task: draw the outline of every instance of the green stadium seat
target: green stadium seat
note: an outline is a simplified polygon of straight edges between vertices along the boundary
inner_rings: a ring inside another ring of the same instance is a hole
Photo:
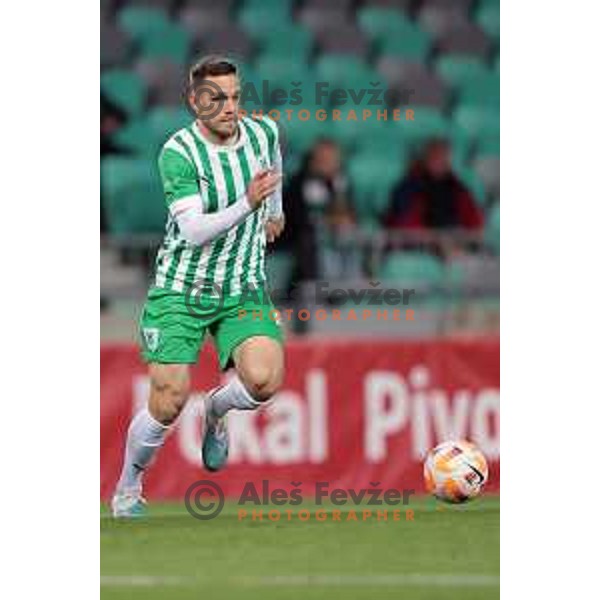
[[[319,137],[328,137],[330,132],[331,124],[331,120],[319,121],[314,118],[314,111],[304,105],[301,107],[311,111],[311,118],[305,121],[300,121],[295,113],[290,121],[286,119],[282,118],[280,124],[281,136],[285,143],[298,155],[304,154]],[[297,111],[299,107],[290,107]]]
[[[372,152],[379,155],[386,154],[398,161],[405,161],[407,152],[405,142],[398,128],[388,121],[375,121],[372,116],[372,121],[366,121],[364,125],[368,125],[364,134],[359,141],[360,145],[360,151],[368,152]]]
[[[476,16],[476,21],[488,35],[498,41],[500,37],[500,9],[499,5],[488,4],[488,5],[483,4],[479,9]]]
[[[500,133],[500,115],[497,109],[475,106],[464,105],[458,107],[453,114],[453,120],[456,126],[472,139],[481,139],[494,136],[499,137]]]
[[[487,245],[498,255],[500,251],[500,203],[498,200],[494,205],[489,212],[486,225],[485,236]]]
[[[180,129],[188,125],[192,122],[193,118],[190,112],[184,108],[177,108],[164,106],[158,106],[150,110],[147,115],[147,124],[154,137],[161,145],[173,134]]]
[[[298,26],[293,25],[287,28],[279,27],[265,31],[258,41],[263,56],[269,55],[278,57],[285,56],[292,57],[296,60],[307,61],[313,49],[314,41],[311,33],[307,30]]]
[[[417,288],[417,293],[424,287],[433,287],[442,286],[444,279],[444,269],[441,262],[431,255],[408,252],[398,252],[391,252],[384,260],[378,275],[378,277],[388,282],[394,282],[399,283],[405,286],[412,286]]]
[[[114,139],[119,147],[141,157],[148,157],[157,156],[159,149],[158,143],[149,126],[145,117],[132,120],[118,130],[114,135]]]
[[[371,39],[375,41],[378,52],[385,55],[400,56],[412,59],[424,59],[428,54],[431,44],[431,39],[428,33],[423,30],[400,11],[390,8],[365,7],[358,13],[358,22],[360,27]]]
[[[497,72],[491,70],[478,76],[467,79],[459,89],[460,104],[477,104],[481,106],[499,107],[500,97],[500,80]]]
[[[389,198],[391,189],[403,172],[403,164],[398,164],[392,156],[388,157],[370,152],[356,154],[350,159],[348,169],[351,185],[353,201],[359,221],[367,224],[374,223],[379,223],[389,203]]]
[[[118,13],[117,20],[119,25],[123,31],[127,32],[132,39],[137,42],[152,36],[159,35],[161,31],[168,29],[170,25],[169,19],[167,13],[163,10],[159,8],[135,6],[126,6]]]
[[[261,38],[264,33],[266,27],[273,28],[277,28],[282,27],[289,28],[291,23],[291,16],[287,6],[281,3],[273,6],[259,6],[255,8],[243,8],[238,15],[238,24],[246,33],[257,40]]]
[[[424,107],[414,107],[414,120],[404,120],[390,123],[397,128],[405,143],[408,149],[412,152],[420,150],[426,142],[434,138],[442,138],[449,139],[451,134],[451,123],[438,111]]]
[[[374,39],[379,39],[383,37],[387,37],[391,34],[400,35],[406,31],[412,31],[415,27],[414,23],[401,11],[393,8],[369,7],[365,7],[358,11],[357,19],[359,27],[370,37]]]
[[[108,227],[110,232],[115,235],[142,234],[158,233],[164,230],[166,219],[166,209],[162,190],[155,162],[147,160],[116,157],[103,159],[101,167],[102,195],[107,214]]]
[[[118,69],[103,72],[101,79],[101,90],[108,100],[124,111],[129,116],[134,116],[138,115],[143,111],[146,101],[147,91],[146,87],[141,78],[134,73],[129,71]]]
[[[379,41],[377,48],[380,55],[384,55],[395,56],[413,60],[419,60],[424,61],[429,53],[431,45],[430,39],[426,33],[416,29],[411,32],[406,32],[399,36],[392,36],[388,38],[384,38]]]
[[[308,64],[302,56],[298,56],[291,58],[276,55],[269,53],[258,56],[254,64],[254,69],[258,79],[272,82],[270,87],[275,87],[281,85],[289,85],[291,81],[305,81],[312,78]]]
[[[243,0],[242,4],[244,9],[253,9],[251,10],[259,9],[280,10],[284,8],[290,14],[295,0]]]
[[[191,45],[191,36],[183,27],[173,24],[169,24],[168,27],[163,28],[159,34],[145,37],[140,41],[139,50],[139,54],[142,59],[168,59],[176,63],[184,64],[189,57]]]
[[[482,61],[475,57],[470,57],[463,55],[442,55],[437,62],[435,68],[439,76],[451,86],[455,88],[459,88],[473,78],[485,77],[489,70]]]
[[[145,115],[128,123],[116,133],[115,140],[119,146],[132,152],[141,157],[147,157],[155,162],[162,146],[170,136],[183,127],[189,124],[194,119],[185,108],[162,107],[158,106],[152,109]]]
[[[500,156],[500,137],[495,135],[487,135],[482,137],[477,140],[476,151],[478,156]]]
[[[352,56],[332,54],[324,54],[319,57],[316,62],[315,67],[316,74],[318,79],[328,81],[341,87],[344,87],[344,83],[348,78],[353,77],[358,73],[365,73],[369,70],[367,64],[362,60],[356,57]]]

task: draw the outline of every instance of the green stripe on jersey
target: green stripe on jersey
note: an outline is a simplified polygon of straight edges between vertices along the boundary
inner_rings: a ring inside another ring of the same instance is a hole
[[[184,293],[192,285],[205,280],[204,290],[208,291],[216,283],[223,285],[223,293],[230,295],[240,294],[248,282],[261,284],[264,279],[263,257],[264,251],[264,237],[263,220],[266,209],[264,205],[235,227],[208,243],[200,246],[188,242],[182,237],[173,219],[169,220],[164,241],[157,259],[156,286]],[[254,174],[270,162],[268,157],[276,148],[276,135],[271,124],[261,124],[249,119],[240,119],[240,126],[245,139],[236,147],[220,148],[204,139],[194,124],[177,132],[165,145],[162,152],[177,153],[179,157],[173,157],[173,173],[168,173],[176,183],[184,175],[198,184],[194,193],[201,193],[205,213],[213,213],[233,204],[244,194]]]

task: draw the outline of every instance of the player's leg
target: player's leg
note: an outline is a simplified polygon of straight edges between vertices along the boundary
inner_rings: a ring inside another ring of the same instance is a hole
[[[219,417],[223,417],[230,409],[255,409],[268,400],[276,393],[282,383],[284,371],[284,355],[282,346],[279,342],[269,337],[260,335],[248,338],[239,344],[233,351],[233,360],[236,372],[228,385],[212,395],[212,406],[214,413]]]
[[[258,335],[243,340],[233,349],[232,356],[235,367],[235,373],[228,383],[210,393],[206,401],[202,454],[205,467],[212,471],[220,470],[226,462],[228,453],[228,436],[224,417],[231,410],[256,410],[276,393],[282,383],[284,370],[284,355],[281,342],[271,337]]]
[[[131,421],[128,431],[123,466],[112,503],[114,516],[133,516],[142,509],[141,491],[143,474],[159,449],[163,444],[172,424],[181,412],[189,396],[190,387],[189,372],[189,364],[154,364],[149,365],[150,385],[150,395],[148,405],[140,410]]]

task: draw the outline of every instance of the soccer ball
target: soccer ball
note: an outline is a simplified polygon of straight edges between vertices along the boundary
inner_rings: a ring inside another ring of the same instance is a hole
[[[438,445],[429,452],[424,463],[424,474],[426,490],[437,498],[448,503],[463,503],[479,495],[488,478],[488,469],[487,462],[482,452],[472,442],[462,441],[449,441]]]

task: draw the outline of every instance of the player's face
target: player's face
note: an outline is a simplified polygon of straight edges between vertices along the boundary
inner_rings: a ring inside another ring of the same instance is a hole
[[[196,96],[196,104],[198,115],[202,122],[209,131],[220,138],[225,139],[232,136],[236,132],[238,124],[238,112],[241,93],[239,80],[237,76],[233,74],[219,76],[207,77],[203,86],[203,91]]]

